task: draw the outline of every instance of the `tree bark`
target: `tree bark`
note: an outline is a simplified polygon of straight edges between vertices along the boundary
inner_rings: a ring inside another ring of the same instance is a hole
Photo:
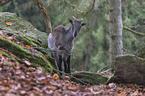
[[[121,4],[121,0],[108,0],[109,4],[109,28],[110,40],[109,44],[110,42],[110,51],[109,49],[110,56],[109,60],[112,68],[113,68],[114,71],[114,60],[116,56],[124,54],[123,53],[123,49],[122,34],[123,25],[122,22],[122,15]]]
[[[46,30],[48,34],[52,32],[51,23],[50,19],[46,10],[43,5],[44,4],[41,4],[39,0],[33,0],[34,2],[40,10],[43,15],[46,27]]]
[[[88,52],[85,57],[85,65],[84,70],[87,71],[88,69],[89,60],[89,56],[92,46],[92,38],[90,36],[89,41],[89,43],[87,51],[88,51]]]

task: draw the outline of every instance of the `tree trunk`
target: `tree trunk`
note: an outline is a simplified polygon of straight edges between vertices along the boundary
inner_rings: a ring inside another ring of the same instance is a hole
[[[52,32],[51,23],[50,19],[47,12],[42,3],[41,4],[39,0],[33,0],[34,2],[40,10],[43,15],[46,27],[46,30],[48,34]]]
[[[85,65],[84,70],[87,71],[88,69],[89,59],[89,55],[92,48],[92,38],[90,36],[89,41],[89,43],[87,51],[88,52],[85,57]]]
[[[122,15],[121,4],[121,0],[108,0],[109,4],[109,17],[110,15],[109,20],[110,20],[109,22],[109,26],[110,42],[110,47],[109,54],[110,52],[110,57],[109,59],[111,66],[113,69],[114,71],[114,60],[116,56],[124,54],[123,53],[123,49],[122,34],[123,25],[122,22]]]

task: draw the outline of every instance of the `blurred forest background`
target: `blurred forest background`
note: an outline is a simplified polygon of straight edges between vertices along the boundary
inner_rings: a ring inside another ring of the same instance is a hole
[[[84,20],[83,21],[88,24],[87,25],[81,29],[79,34],[77,38],[75,39],[75,43],[73,55],[71,61],[71,65],[73,70],[79,70],[81,69],[93,72],[95,72],[101,68],[109,64],[109,13],[108,0],[40,0],[44,5],[47,10],[48,14],[49,14],[52,25],[52,29],[59,25],[63,25],[67,27],[71,26],[68,20],[68,19],[73,17],[74,16],[79,19],[83,18]],[[46,30],[44,20],[42,15],[40,11],[34,3],[33,0],[7,0],[9,1],[0,6],[0,12],[8,12],[17,13],[18,16],[32,23],[37,29],[41,31],[46,32]],[[122,0],[122,11],[123,25],[137,32],[145,33],[145,1],[143,0]],[[145,42],[144,41],[145,37],[136,35],[126,30],[123,30],[123,40],[124,54],[134,54],[139,47],[141,46],[145,46]]]

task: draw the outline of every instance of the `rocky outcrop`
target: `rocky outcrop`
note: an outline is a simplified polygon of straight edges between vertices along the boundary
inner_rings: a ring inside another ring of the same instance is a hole
[[[47,59],[49,58],[46,58],[49,52],[45,52],[47,51],[41,49],[42,48],[46,48],[47,46],[47,34],[43,32],[38,31],[32,24],[28,22],[23,20],[20,18],[14,13],[4,12],[0,12],[0,51],[2,55],[10,59],[10,60],[14,60],[21,63],[22,64],[24,64],[28,66],[39,67],[41,67],[47,71],[52,72],[53,69],[51,65]],[[34,49],[34,47],[39,47],[40,49]]]

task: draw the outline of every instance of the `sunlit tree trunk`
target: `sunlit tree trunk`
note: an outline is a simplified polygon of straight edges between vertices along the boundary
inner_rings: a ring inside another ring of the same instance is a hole
[[[110,56],[109,60],[111,65],[114,71],[114,60],[116,56],[123,54],[123,49],[122,34],[123,25],[122,22],[122,15],[121,4],[121,0],[108,0],[109,4],[109,26],[110,42],[110,51],[109,49]]]

